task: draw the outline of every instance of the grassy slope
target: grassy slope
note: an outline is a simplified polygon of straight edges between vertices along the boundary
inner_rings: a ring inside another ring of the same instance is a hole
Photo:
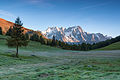
[[[29,46],[25,48],[25,47],[20,48],[20,58],[17,58],[11,57],[11,54],[14,54],[15,49],[13,48],[9,48],[5,45],[6,41],[4,40],[0,40],[0,80],[120,80],[120,54],[118,51],[117,53],[115,52],[114,54],[109,52],[108,53],[104,53],[98,52],[97,54],[93,52],[78,52],[66,51],[56,48],[52,48],[48,46],[42,45],[36,42],[30,42]],[[32,56],[28,54],[34,54],[37,56]],[[5,36],[0,36],[1,37],[5,38]],[[24,54],[27,53],[28,55]]]
[[[44,45],[42,45],[38,42],[30,41],[27,47],[20,47],[20,50],[24,50],[28,51],[26,50],[31,51],[52,51],[63,50],[58,48],[57,48]],[[3,38],[1,39],[0,40],[0,47],[1,49],[5,49],[4,48],[9,50],[10,49],[16,49],[14,48],[8,48],[6,44],[7,43],[5,39],[8,37],[6,36],[4,36],[0,35],[0,38]]]
[[[115,42],[117,43],[114,43],[108,46],[98,49],[96,50],[120,50],[120,42]]]

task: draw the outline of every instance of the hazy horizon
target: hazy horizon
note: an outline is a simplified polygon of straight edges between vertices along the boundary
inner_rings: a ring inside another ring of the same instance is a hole
[[[92,33],[102,33],[102,34],[114,37],[118,36],[120,34],[119,29],[120,31],[120,22],[119,24],[120,18],[120,10],[119,12],[120,4],[119,6],[120,1],[118,0],[78,0],[10,0],[12,1],[6,0],[2,1],[0,1],[0,18],[1,18],[14,22],[14,21],[18,15],[21,19],[25,27],[28,28],[36,30],[44,31],[45,30],[49,27],[62,27],[66,28],[74,26],[81,26],[84,31]]]

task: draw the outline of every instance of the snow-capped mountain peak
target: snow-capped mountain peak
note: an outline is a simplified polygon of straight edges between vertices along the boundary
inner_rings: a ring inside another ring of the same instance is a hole
[[[90,33],[83,31],[83,29],[79,26],[72,26],[74,27],[70,27],[66,29],[67,28],[60,27],[62,28],[56,27],[51,27],[50,29],[50,27],[45,31],[42,32],[43,35],[50,39],[52,39],[53,35],[55,36],[57,40],[60,40],[65,42],[74,43],[84,43],[82,42],[90,43],[94,43],[102,41],[104,41],[111,38],[111,37],[104,36],[103,34],[99,33]]]

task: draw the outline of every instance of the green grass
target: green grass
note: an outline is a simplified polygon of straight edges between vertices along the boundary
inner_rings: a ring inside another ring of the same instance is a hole
[[[37,56],[39,57],[27,56],[20,56],[21,58],[22,59],[11,57],[10,54],[5,55],[0,53],[0,79],[3,80],[39,80],[119,80],[120,78],[120,58],[105,58],[94,56],[94,58],[85,56],[83,57],[81,57],[81,55],[76,55],[73,57],[66,56],[64,59],[64,57],[60,58],[51,57]],[[84,57],[87,57],[86,60]],[[59,62],[60,61],[62,62]]]
[[[112,51],[107,52],[107,51],[102,52],[98,51],[92,51],[88,52],[80,51],[69,51],[60,49],[53,47],[42,45],[40,43],[31,41],[27,47],[21,47],[19,50],[19,52],[20,58],[15,58],[14,56],[15,52],[15,48],[8,48],[4,39],[0,39],[0,80],[120,80],[120,51]],[[5,38],[7,38],[4,36],[0,36],[0,37]]]
[[[28,45],[29,46],[24,47],[20,47],[21,50],[25,50],[28,51],[26,50],[31,51],[49,51],[47,52],[51,51],[55,51],[62,50],[62,49],[54,47],[47,46],[45,45],[41,45],[41,43],[33,41],[30,41]],[[15,50],[15,48],[8,48],[6,44],[7,44],[6,40],[7,36],[0,35],[0,48],[3,49],[11,49]]]
[[[114,43],[105,47],[98,49],[96,50],[120,50],[120,42],[115,42],[117,43]]]
[[[21,49],[34,51],[52,51],[63,50],[58,48],[57,48],[44,45],[42,45],[38,42],[32,41],[30,41],[27,47],[22,47]]]

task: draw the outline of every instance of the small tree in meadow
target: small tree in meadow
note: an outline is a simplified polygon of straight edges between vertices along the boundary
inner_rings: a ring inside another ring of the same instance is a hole
[[[24,33],[23,35],[24,30],[22,26],[24,24],[22,23],[21,22],[19,16],[16,20],[14,25],[11,31],[10,37],[7,38],[7,43],[8,47],[16,47],[16,57],[19,57],[18,52],[19,47],[23,46],[27,46],[29,41],[26,39]]]

